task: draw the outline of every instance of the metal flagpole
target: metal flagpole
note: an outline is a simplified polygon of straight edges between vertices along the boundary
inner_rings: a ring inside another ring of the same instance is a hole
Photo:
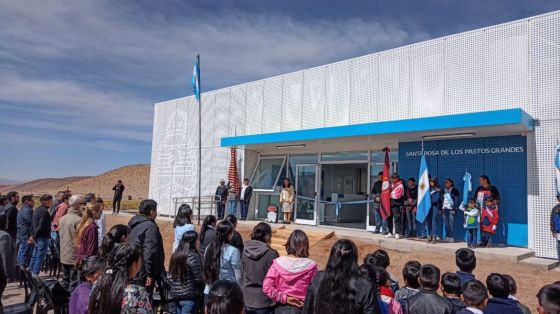
[[[201,128],[202,130],[201,123],[201,97],[202,99],[201,95],[198,100],[198,105],[199,127],[199,140],[198,173],[198,225],[200,225],[201,205],[201,173],[202,169],[201,164]],[[197,55],[198,72],[199,94],[200,95],[201,86],[200,81],[201,83],[200,76],[200,57],[201,56]]]

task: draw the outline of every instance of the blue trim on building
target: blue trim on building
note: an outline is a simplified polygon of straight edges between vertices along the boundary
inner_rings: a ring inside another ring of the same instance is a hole
[[[400,120],[330,127],[261,134],[230,137],[225,137],[221,139],[221,147],[227,147],[232,146],[287,142],[326,139],[346,137],[391,134],[410,132],[435,131],[439,130],[463,128],[508,125],[524,125],[528,131],[533,130],[534,125],[533,118],[520,108],[480,112]]]

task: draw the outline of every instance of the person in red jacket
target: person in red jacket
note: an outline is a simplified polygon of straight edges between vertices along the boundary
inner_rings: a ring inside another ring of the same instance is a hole
[[[479,246],[483,247],[487,247],[491,236],[496,233],[497,227],[499,220],[499,215],[498,206],[496,200],[491,196],[486,198],[484,207],[481,211],[481,224],[480,222],[481,230],[481,242]]]

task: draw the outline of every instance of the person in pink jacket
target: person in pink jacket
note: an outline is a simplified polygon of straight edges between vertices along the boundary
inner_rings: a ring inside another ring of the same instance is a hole
[[[302,230],[294,230],[288,239],[286,245],[286,249],[288,256],[283,256],[274,260],[268,271],[263,283],[263,292],[278,304],[275,313],[301,313],[308,287],[317,272],[317,264],[312,260],[308,258],[309,254],[309,241],[307,236]]]

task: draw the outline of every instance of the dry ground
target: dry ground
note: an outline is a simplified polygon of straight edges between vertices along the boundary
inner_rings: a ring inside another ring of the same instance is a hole
[[[560,272],[556,271],[544,271],[530,266],[519,264],[503,262],[504,261],[496,262],[480,261],[474,273],[477,278],[484,282],[486,276],[493,272],[508,274],[514,277],[518,285],[518,296],[521,302],[525,304],[535,313],[537,304],[535,296],[540,288],[545,285],[560,280]],[[433,264],[439,267],[443,273],[449,271],[453,272],[457,270],[454,261],[454,255],[450,255],[422,252],[408,253],[390,250],[387,250],[391,258],[391,265],[388,270],[396,275],[402,283],[401,271],[405,263],[410,260],[417,260],[423,264]],[[320,269],[324,269],[332,246],[339,238],[335,235],[334,237],[320,241],[310,248],[310,257],[318,263]],[[173,241],[173,233],[172,222],[162,220],[158,222],[164,239],[165,251],[170,252]],[[373,252],[381,247],[370,243],[365,239],[361,240],[353,239],[358,247],[360,254],[360,264],[367,253]],[[129,216],[113,216],[109,219],[110,224],[119,223],[127,223],[130,218]],[[247,226],[240,226],[238,231],[240,232],[245,240],[249,238],[250,230]],[[169,254],[166,252],[166,264],[169,259]]]

